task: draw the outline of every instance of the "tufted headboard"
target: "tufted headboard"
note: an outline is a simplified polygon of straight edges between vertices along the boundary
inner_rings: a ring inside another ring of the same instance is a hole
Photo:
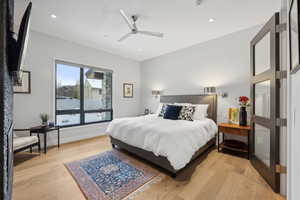
[[[160,102],[163,103],[182,103],[201,104],[209,104],[208,111],[208,118],[213,119],[217,124],[217,95],[210,95],[202,94],[200,95],[175,95],[161,96],[160,98]]]

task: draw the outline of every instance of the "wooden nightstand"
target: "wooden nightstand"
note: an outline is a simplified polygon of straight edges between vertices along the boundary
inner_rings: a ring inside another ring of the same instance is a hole
[[[220,152],[220,149],[228,149],[234,151],[247,153],[248,157],[249,160],[250,156],[250,149],[249,145],[250,137],[250,130],[251,130],[250,126],[241,126],[234,124],[225,123],[222,123],[218,124],[218,131],[217,138],[218,152]],[[242,136],[247,137],[247,140],[248,144],[235,140],[226,140],[224,136],[226,134],[228,134]],[[220,141],[219,137],[220,133],[223,133],[223,138],[222,143],[218,142]]]

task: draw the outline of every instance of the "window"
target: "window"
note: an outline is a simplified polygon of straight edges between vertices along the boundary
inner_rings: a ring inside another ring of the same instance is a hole
[[[63,127],[81,125],[111,121],[113,117],[112,102],[112,71],[104,69],[92,68],[87,66],[74,64],[60,61],[56,61],[56,124]]]

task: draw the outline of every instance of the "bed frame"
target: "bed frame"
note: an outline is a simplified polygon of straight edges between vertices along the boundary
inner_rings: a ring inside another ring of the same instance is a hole
[[[157,156],[152,152],[141,149],[127,144],[115,138],[111,137],[111,141],[113,148],[120,149],[124,150],[134,155],[160,167],[163,169],[168,171],[174,178],[180,170],[175,170],[171,165],[167,158],[162,156]],[[203,104],[209,104],[208,111],[208,117],[212,119],[217,123],[217,95],[175,95],[171,96],[161,96],[160,101],[162,103],[182,103]],[[197,158],[205,152],[216,145],[216,138],[214,137],[209,141],[194,154],[190,162],[191,162]]]

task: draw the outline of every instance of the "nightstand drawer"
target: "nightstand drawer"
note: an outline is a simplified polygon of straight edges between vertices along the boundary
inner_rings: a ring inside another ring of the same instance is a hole
[[[235,135],[248,136],[248,134],[249,130],[244,129],[240,129],[228,127],[219,126],[219,132],[231,134]]]

